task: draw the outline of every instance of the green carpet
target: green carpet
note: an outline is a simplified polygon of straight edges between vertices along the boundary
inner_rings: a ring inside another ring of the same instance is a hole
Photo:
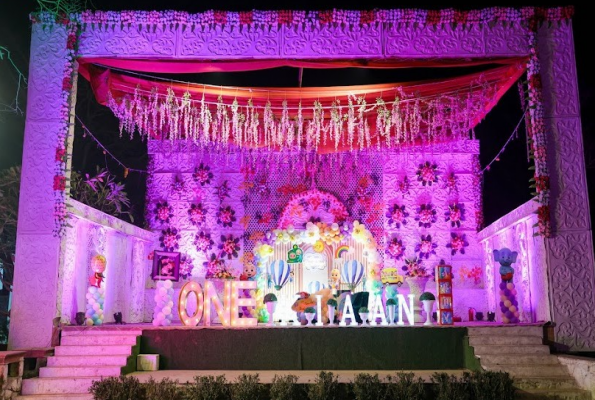
[[[141,353],[160,354],[160,369],[183,370],[402,370],[462,369],[466,367],[465,357],[469,349],[465,341],[466,327],[431,328],[419,327],[385,328],[345,328],[212,329],[184,329],[144,330],[141,340]]]

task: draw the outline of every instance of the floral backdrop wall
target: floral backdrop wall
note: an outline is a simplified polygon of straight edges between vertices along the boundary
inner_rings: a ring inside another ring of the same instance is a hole
[[[186,143],[150,140],[148,145],[150,158],[148,186],[147,216],[151,229],[159,234],[159,242],[154,245],[156,249],[181,252],[180,280],[212,278],[240,277],[245,265],[253,264],[252,249],[269,232],[284,224],[281,218],[291,200],[311,189],[332,194],[346,207],[350,221],[357,220],[366,225],[376,238],[384,267],[396,267],[401,271],[407,260],[415,258],[430,271],[442,259],[453,265],[456,295],[461,301],[454,303],[463,316],[467,307],[483,308],[485,302],[483,270],[476,232],[481,225],[481,186],[475,174],[478,169],[478,141],[469,141],[400,153],[382,154],[370,152],[356,157],[350,154],[318,156],[316,160],[296,160],[291,157],[256,153],[247,160],[231,155],[206,154]],[[153,297],[148,293],[146,302]]]

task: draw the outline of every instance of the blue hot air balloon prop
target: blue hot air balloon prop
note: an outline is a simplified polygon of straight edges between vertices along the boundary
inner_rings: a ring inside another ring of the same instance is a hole
[[[312,281],[308,283],[308,292],[311,293],[315,293],[325,288],[327,286],[319,281]]]
[[[364,273],[364,268],[361,262],[354,260],[350,260],[345,262],[342,268],[341,273],[341,277],[342,281],[347,283],[350,290],[354,290],[355,288],[360,282],[363,277]]]
[[[289,264],[283,260],[277,260],[270,263],[269,273],[273,283],[276,290],[281,290],[284,285],[290,277],[291,268]]]

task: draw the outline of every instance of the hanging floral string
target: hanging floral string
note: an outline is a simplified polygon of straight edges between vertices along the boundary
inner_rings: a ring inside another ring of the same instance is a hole
[[[279,109],[268,101],[263,105],[256,106],[251,102],[241,105],[236,98],[219,97],[216,103],[206,101],[203,93],[200,100],[193,99],[188,91],[179,97],[170,88],[165,95],[155,87],[150,93],[137,88],[131,93],[115,99],[109,91],[107,105],[120,120],[120,132],[138,132],[143,136],[173,140],[186,139],[203,148],[229,149],[231,145],[241,149],[264,148],[268,150],[318,152],[325,149],[361,151],[371,149],[396,148],[408,145],[428,144],[469,138],[476,118],[485,112],[485,104],[494,100],[497,95],[497,87],[478,80],[467,93],[444,93],[427,97],[418,97],[414,94],[406,95],[399,88],[395,88],[396,95],[390,106],[381,98],[368,105],[365,96],[348,95],[344,106],[339,98],[325,105],[317,99],[306,107],[301,101],[297,107],[289,107],[285,100]],[[310,117],[304,119],[303,112],[307,107]],[[375,131],[370,124],[371,120],[375,122]]]

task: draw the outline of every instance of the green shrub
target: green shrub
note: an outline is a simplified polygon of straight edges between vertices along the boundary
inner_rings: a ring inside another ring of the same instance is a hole
[[[277,298],[275,294],[273,293],[269,293],[265,295],[263,301],[264,303],[271,302],[276,302],[277,300]]]
[[[314,383],[308,385],[308,396],[309,400],[332,400],[339,399],[339,385],[337,377],[331,372],[320,371],[320,372],[315,379]]]
[[[396,304],[397,304],[395,299],[393,298],[388,298],[386,302],[386,306],[391,306],[389,305],[396,306]]]
[[[515,397],[515,389],[513,386],[513,381],[509,374],[505,372],[482,371],[478,372],[475,372],[469,376],[471,391],[475,400],[513,400]]]
[[[360,312],[358,313],[367,313],[369,312],[368,308],[364,306],[365,307],[360,307],[358,311]]]
[[[260,385],[259,374],[243,374],[238,377],[230,387],[231,399],[234,400],[255,400],[262,399],[264,395],[264,385]]]
[[[355,381],[350,385],[356,400],[381,400],[386,398],[387,391],[386,390],[386,385],[380,381],[378,374],[373,375],[365,373],[360,373],[355,376]]]
[[[303,390],[297,383],[299,377],[295,375],[291,375],[279,376],[275,375],[273,379],[272,384],[270,388],[270,400],[295,400],[302,399],[304,396]]]
[[[336,308],[337,306],[337,301],[334,299],[332,298],[327,300],[327,306],[331,306]]]
[[[434,373],[431,378],[435,395],[434,400],[470,400],[470,391],[471,387],[469,379],[469,374],[464,374],[463,378],[458,378],[454,375],[449,375],[445,373]]]
[[[429,300],[436,300],[435,295],[430,292],[425,292],[421,294],[419,299],[420,301]]]
[[[415,373],[409,373],[399,372],[394,376],[390,376],[387,378],[388,382],[387,389],[387,398],[393,400],[423,400],[425,397],[424,382],[421,377],[415,378]]]
[[[151,377],[150,380],[145,384],[146,398],[148,400],[179,400],[182,395],[182,390],[180,386],[178,380],[174,381],[168,378],[164,378],[164,379],[160,381],[156,381]]]
[[[111,377],[97,381],[94,381],[88,391],[93,395],[93,400],[128,400],[132,399],[139,400],[143,400],[147,399],[145,385],[141,384],[137,378],[130,376],[121,376],[117,377]]]
[[[196,376],[193,383],[187,385],[184,392],[184,398],[187,400],[229,400],[229,392],[226,379],[224,375],[218,376]]]
[[[304,313],[316,313],[316,309],[313,307],[307,307],[304,311]]]

